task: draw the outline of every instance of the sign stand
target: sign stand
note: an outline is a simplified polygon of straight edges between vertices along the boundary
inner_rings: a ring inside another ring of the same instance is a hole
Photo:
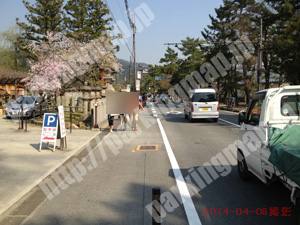
[[[58,131],[59,137],[57,138],[60,138],[60,149],[63,150],[65,148],[67,148],[66,131],[65,125],[64,112],[63,106],[58,106],[59,123],[59,133]]]
[[[54,143],[54,149],[52,150],[53,152],[55,151],[57,135],[58,116],[57,114],[47,113],[45,113],[44,116],[43,121],[43,125],[41,137],[40,146],[39,151],[41,151],[42,143],[47,143],[48,148],[49,147],[49,143]]]

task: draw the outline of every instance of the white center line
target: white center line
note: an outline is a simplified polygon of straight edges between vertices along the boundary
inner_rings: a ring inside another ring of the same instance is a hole
[[[224,120],[220,118],[219,119],[219,120],[229,124],[233,125],[237,127],[241,127],[241,126],[228,121]]]
[[[164,143],[173,171],[180,194],[184,207],[187,217],[188,221],[190,225],[200,225],[202,224],[200,220],[197,212],[194,205],[189,192],[187,186],[183,177],[181,171],[174,154],[167,137],[163,127],[160,121],[160,119],[157,119],[157,120],[161,133]]]

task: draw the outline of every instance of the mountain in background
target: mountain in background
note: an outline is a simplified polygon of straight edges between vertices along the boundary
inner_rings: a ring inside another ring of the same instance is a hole
[[[124,78],[126,74],[127,78],[129,74],[129,69],[130,63],[129,61],[122,59],[117,59],[119,63],[121,63],[123,67],[123,72],[122,70],[121,77]],[[136,63],[137,67],[137,71],[140,64],[141,67],[147,67],[151,64],[144,63],[140,63],[138,62]],[[133,61],[132,63],[131,72],[133,74],[134,69],[133,65]]]

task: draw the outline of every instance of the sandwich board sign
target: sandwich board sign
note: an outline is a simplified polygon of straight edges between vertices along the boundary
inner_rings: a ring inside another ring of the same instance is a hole
[[[58,110],[59,122],[58,132],[61,132],[59,133],[60,143],[60,149],[63,150],[65,148],[67,148],[66,133],[65,123],[64,112],[63,106],[58,106]]]
[[[64,111],[63,106],[58,106],[59,119],[60,133],[60,137],[62,138],[66,137],[66,130],[65,126]]]
[[[55,151],[56,142],[57,134],[58,116],[57,114],[49,113],[45,113],[44,115],[42,131],[41,137],[40,148],[39,150],[41,150],[42,144],[43,142],[48,143],[52,142],[53,144],[54,142],[54,150],[52,151]]]

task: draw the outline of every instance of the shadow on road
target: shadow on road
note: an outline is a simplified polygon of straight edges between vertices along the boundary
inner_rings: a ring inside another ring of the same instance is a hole
[[[231,224],[246,225],[257,224],[272,225],[299,224],[299,219],[300,205],[294,206],[290,201],[290,193],[280,182],[274,183],[269,187],[265,185],[254,176],[245,182],[240,179],[237,170],[237,166],[221,166],[208,166],[194,167],[185,169],[181,169],[182,174],[188,184],[189,190],[194,190],[195,194],[192,198],[202,223],[215,225],[224,224]],[[281,216],[282,212],[282,207],[291,207],[291,216]],[[279,211],[279,216],[270,216],[270,207],[278,207]],[[173,170],[169,170],[169,176],[174,178]],[[266,215],[258,215],[265,210],[266,208]],[[198,184],[193,177],[197,179],[194,172],[198,175]],[[228,175],[225,176],[225,171]],[[247,213],[247,210],[252,212]]]

